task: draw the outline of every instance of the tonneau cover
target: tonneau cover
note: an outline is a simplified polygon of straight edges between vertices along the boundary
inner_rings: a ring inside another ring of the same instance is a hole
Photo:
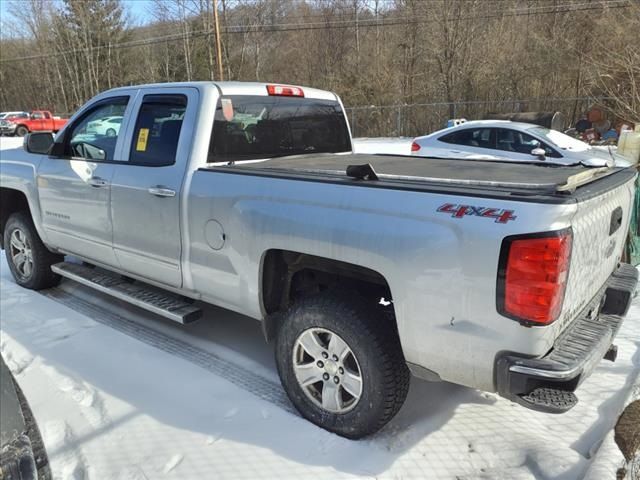
[[[573,166],[561,166],[542,163],[538,164],[460,159],[447,159],[407,156],[360,154],[318,154],[293,156],[253,162],[240,162],[232,165],[211,167],[217,169],[246,170],[265,173],[287,173],[346,177],[346,168],[351,165],[371,165],[381,180],[390,181],[396,180],[401,181],[431,182],[490,187],[513,187],[519,189],[531,189],[551,193],[571,189],[620,170],[613,168],[596,168],[579,165]]]

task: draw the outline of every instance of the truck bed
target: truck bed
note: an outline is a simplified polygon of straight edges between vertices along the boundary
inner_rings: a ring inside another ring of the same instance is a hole
[[[452,193],[472,193],[479,196],[534,196],[536,201],[558,203],[575,200],[576,190],[581,190],[580,194],[591,196],[605,189],[612,188],[629,180],[635,173],[632,169],[586,167],[581,165],[565,166],[508,162],[385,155],[359,154],[342,155],[338,154],[317,154],[276,158],[264,161],[244,162],[228,165],[218,165],[205,168],[221,172],[256,175],[312,181],[337,182],[373,187],[436,191],[443,189]],[[347,175],[347,166],[370,164],[377,176],[378,180],[353,178]],[[596,193],[591,185],[596,181],[600,181]]]

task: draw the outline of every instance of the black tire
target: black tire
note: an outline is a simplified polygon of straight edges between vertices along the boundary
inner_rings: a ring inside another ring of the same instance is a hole
[[[31,409],[20,387],[14,377],[13,382],[27,429],[26,433],[30,440],[37,473],[38,480],[51,480],[52,478],[47,454],[39,428],[36,422]]]
[[[41,240],[29,214],[22,212],[16,212],[11,215],[6,224],[4,234],[4,243],[6,259],[13,277],[17,283],[23,287],[35,290],[49,288],[57,285],[62,278],[51,270],[52,265],[62,261],[63,257],[48,250]],[[32,266],[28,275],[20,271],[14,260],[14,254],[18,251],[11,244],[12,234],[19,229],[25,237],[31,252]]]
[[[108,129],[107,129],[105,133],[107,137],[115,137],[116,135],[116,131],[114,129],[110,128]]]
[[[395,416],[405,401],[410,383],[410,373],[404,359],[395,326],[379,307],[365,303],[360,297],[332,291],[298,301],[285,313],[276,338],[276,362],[282,383],[291,401],[304,418],[325,429],[347,438],[358,439],[377,432]],[[298,381],[294,369],[294,351],[297,351],[296,342],[303,333],[314,327],[324,329],[336,334],[346,343],[356,359],[362,377],[362,393],[354,407],[344,413],[334,413],[317,404],[310,398]]]
[[[15,131],[15,135],[20,137],[24,137],[27,133],[29,133],[28,129],[24,126],[23,125],[19,125],[16,129]]]

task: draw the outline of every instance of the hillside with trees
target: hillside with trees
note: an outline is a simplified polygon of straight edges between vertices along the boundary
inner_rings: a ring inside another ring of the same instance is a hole
[[[563,111],[569,119],[575,119],[598,98],[601,105],[620,118],[640,122],[640,52],[636,46],[640,26],[640,0],[217,0],[224,80],[269,81],[306,85],[338,92],[363,134],[422,133],[452,116],[477,117],[488,111],[550,109]],[[3,36],[0,45],[0,108],[13,110],[39,107],[69,114],[98,92],[115,86],[142,83],[219,79],[215,41],[214,0],[157,0],[148,11],[153,21],[135,26],[121,0],[12,0],[2,20]],[[399,126],[388,124],[394,109]]]

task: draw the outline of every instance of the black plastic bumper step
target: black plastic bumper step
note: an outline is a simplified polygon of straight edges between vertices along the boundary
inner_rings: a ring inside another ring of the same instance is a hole
[[[577,396],[573,392],[545,387],[539,387],[527,394],[520,396],[520,403],[535,410],[550,413],[563,413],[571,409],[577,404],[578,400]]]
[[[180,323],[185,324],[197,320],[202,314],[202,310],[178,296],[139,282],[132,283],[116,274],[102,270],[95,269],[74,263],[62,262],[52,266],[53,271],[62,276],[151,312]]]
[[[638,282],[639,272],[635,267],[627,264],[621,264],[619,268],[610,277],[605,295],[605,301],[602,307],[602,313],[607,314],[625,316],[630,308],[631,301],[635,294]]]

